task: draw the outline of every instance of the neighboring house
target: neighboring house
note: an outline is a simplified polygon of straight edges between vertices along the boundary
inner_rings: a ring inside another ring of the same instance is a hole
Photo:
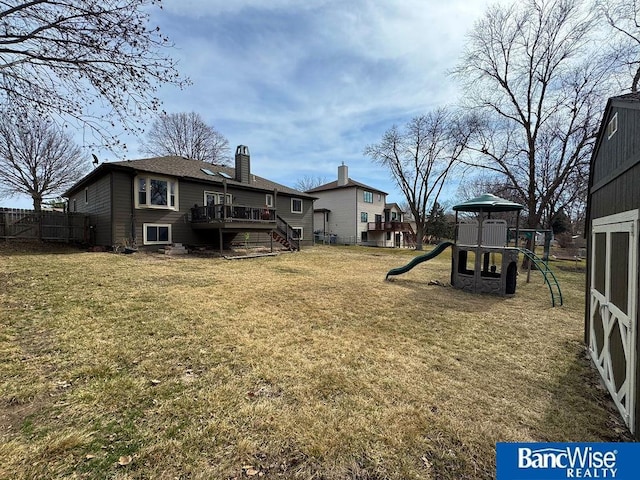
[[[127,244],[150,248],[176,243],[193,246],[229,247],[234,241],[241,243],[249,232],[252,242],[259,242],[269,245],[273,239],[292,249],[313,244],[313,196],[276,183],[251,173],[249,149],[242,145],[237,147],[234,168],[173,156],[103,163],[64,193],[71,212],[82,212],[89,216],[92,244],[108,246]]]
[[[305,192],[316,197],[314,209],[314,227],[316,236],[326,242],[391,247],[407,246],[412,231],[408,223],[403,222],[403,213],[396,203],[386,203],[386,193],[380,190],[355,181],[348,177],[348,167],[344,164],[338,167],[338,179],[334,181]]]
[[[639,406],[640,384],[638,325],[638,312],[640,308],[638,289],[639,262],[640,190],[640,94],[633,93],[611,98],[607,103],[591,160],[587,210],[587,239],[588,261],[586,296],[585,340],[591,357],[625,422],[636,438],[640,439],[640,410]]]

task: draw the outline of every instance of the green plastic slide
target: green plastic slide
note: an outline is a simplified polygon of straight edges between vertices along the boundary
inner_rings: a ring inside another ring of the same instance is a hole
[[[453,245],[453,243],[448,241],[440,243],[432,250],[422,255],[418,256],[414,258],[407,264],[403,266],[391,269],[386,275],[385,280],[388,280],[390,276],[403,274],[407,272],[417,265],[423,262],[431,259],[437,256],[441,253],[447,248]]]

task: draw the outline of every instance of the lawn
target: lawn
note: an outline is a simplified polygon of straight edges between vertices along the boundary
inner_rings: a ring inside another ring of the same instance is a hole
[[[495,471],[495,443],[499,441],[621,441],[630,439],[586,358],[583,339],[584,309],[584,272],[572,265],[552,264],[563,290],[565,306],[552,308],[548,289],[535,271],[528,285],[521,273],[514,298],[471,295],[448,287],[450,263],[448,252],[387,283],[383,280],[388,269],[407,263],[417,252],[347,247],[316,247],[293,254],[233,261],[217,258],[80,252],[68,249],[26,250],[0,243],[0,478],[232,479],[237,478],[364,479],[489,479]]]

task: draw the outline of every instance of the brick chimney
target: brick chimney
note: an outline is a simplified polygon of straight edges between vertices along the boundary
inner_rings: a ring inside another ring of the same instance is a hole
[[[249,184],[251,175],[250,172],[250,156],[248,147],[243,145],[239,145],[236,150],[235,157],[235,180],[239,182]]]
[[[338,181],[337,185],[340,186],[344,186],[348,184],[349,177],[348,176],[348,167],[342,163],[343,164],[338,167]]]

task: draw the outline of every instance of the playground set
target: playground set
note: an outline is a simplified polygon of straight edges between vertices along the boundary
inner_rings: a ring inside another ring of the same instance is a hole
[[[541,272],[550,291],[553,306],[562,305],[562,294],[556,278],[547,265],[551,235],[549,231],[537,231],[545,234],[543,259],[534,254],[535,246],[530,250],[518,245],[521,234],[532,238],[534,246],[536,230],[520,230],[519,225],[520,212],[524,206],[489,194],[478,197],[452,207],[456,213],[456,227],[455,242],[444,241],[429,252],[414,258],[406,265],[392,269],[387,274],[386,278],[405,273],[421,263],[436,257],[449,247],[452,247],[451,285],[468,292],[507,296],[515,295],[519,256],[521,252],[529,261],[529,270],[534,267]],[[491,218],[492,214],[501,212],[517,212],[515,229],[509,229],[506,220]],[[458,221],[458,212],[471,212],[477,217]],[[513,237],[514,246],[510,246],[510,237]]]

